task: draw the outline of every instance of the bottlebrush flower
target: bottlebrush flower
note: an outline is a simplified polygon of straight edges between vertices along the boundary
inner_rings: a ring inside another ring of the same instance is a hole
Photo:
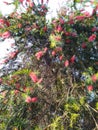
[[[8,26],[9,28],[10,24],[9,21],[5,21],[6,26]]]
[[[59,20],[61,24],[64,24],[65,23],[63,19],[61,17]]]
[[[21,4],[22,3],[23,3],[24,0],[19,0]]]
[[[34,83],[41,83],[42,82],[42,78],[38,79],[37,75],[33,72],[30,72],[29,77],[30,75],[30,77]]]
[[[70,62],[73,63],[74,63],[76,58],[74,54],[70,59]]]
[[[60,26],[59,24],[56,30],[59,32],[63,31],[62,30],[61,24]]]
[[[29,96],[27,97],[26,98],[25,102],[27,103],[31,103],[32,102],[32,98]]]
[[[85,16],[76,16],[76,19],[79,20],[84,20]]]
[[[0,19],[0,24],[4,24],[5,22],[5,20],[4,19]]]
[[[92,30],[92,32],[94,32],[98,31],[98,28],[97,27],[93,27]]]
[[[56,55],[56,51],[52,51],[52,56],[55,56]]]
[[[10,33],[11,32],[7,31],[2,34],[2,38],[9,38],[10,37]]]
[[[20,92],[17,90],[15,90],[14,93],[16,95]]]
[[[47,30],[47,26],[44,26],[43,29],[44,32],[48,31]]]
[[[49,48],[45,47],[43,52],[46,53],[48,49]]]
[[[33,72],[32,71],[29,75],[32,80],[34,83],[38,82],[38,78],[36,74]]]
[[[38,98],[36,97],[31,98],[30,96],[27,96],[25,102],[28,103],[34,103],[38,101]]]
[[[29,2],[29,5],[31,8],[34,7],[34,2]]]
[[[38,60],[43,56],[43,51],[40,51],[35,54],[35,55]]]
[[[86,43],[82,43],[81,47],[84,49],[87,47]]]
[[[94,74],[91,78],[93,82],[96,82],[97,78],[96,74],[95,76]]]
[[[94,34],[92,34],[88,39],[89,42],[92,42],[96,39],[96,35]]]
[[[87,86],[87,90],[90,91],[94,90],[93,89],[93,87],[94,86],[91,85]]]
[[[34,103],[38,101],[38,98],[37,97],[33,97],[32,99],[31,97],[31,102]]]
[[[61,61],[63,59],[63,55],[62,54],[59,58]]]
[[[67,59],[64,63],[64,66],[67,67],[69,66],[69,61]]]
[[[11,59],[15,57],[16,57],[16,56],[18,52],[18,50],[15,51],[10,53],[9,54],[9,58],[11,58]]]

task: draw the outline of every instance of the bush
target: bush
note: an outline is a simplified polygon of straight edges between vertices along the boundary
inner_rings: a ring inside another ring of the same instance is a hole
[[[12,60],[16,59],[18,54],[22,52],[26,56],[23,60],[23,66],[20,66],[17,71],[12,72],[2,76],[0,80],[1,86],[1,91],[0,89],[1,96],[0,100],[1,104],[0,109],[0,129],[2,130],[6,129],[7,130],[66,130],[92,130],[98,128],[98,115],[98,94],[98,53],[98,25],[97,21],[98,17],[97,11],[98,9],[97,4],[91,16],[88,12],[83,12],[80,10],[73,10],[73,13],[64,15],[58,15],[58,18],[54,18],[51,23],[47,23],[45,16],[48,10],[47,5],[42,2],[37,5],[34,2],[28,1],[26,3],[26,11],[21,13],[17,13],[17,8],[16,8],[14,12],[7,17],[3,17],[0,19],[1,31],[0,29],[1,39],[12,37],[15,39],[18,50],[16,54],[11,57]],[[21,4],[23,5],[23,1],[16,0],[14,3],[17,7]],[[73,8],[76,4],[75,1]]]

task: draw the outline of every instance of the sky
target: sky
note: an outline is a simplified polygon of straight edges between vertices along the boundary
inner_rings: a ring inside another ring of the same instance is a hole
[[[49,2],[48,5],[50,9],[49,9],[49,12],[47,18],[50,18],[54,16],[56,16],[56,12],[63,5],[64,5],[65,1],[67,2],[68,0],[49,0]],[[14,6],[13,5],[10,5],[8,6],[4,4],[3,1],[9,2],[9,3],[12,2],[13,0],[0,0],[0,10],[2,12],[3,15],[7,15],[7,14],[10,14],[13,10],[14,9]],[[38,1],[38,0],[35,0],[35,2]],[[46,0],[43,0],[46,1]],[[40,0],[39,0],[40,1]],[[71,0],[70,1],[71,1]]]

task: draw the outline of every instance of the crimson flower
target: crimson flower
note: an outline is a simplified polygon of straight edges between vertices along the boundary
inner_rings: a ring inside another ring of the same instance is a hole
[[[5,22],[5,20],[4,19],[0,19],[0,24],[4,24]]]
[[[10,37],[10,33],[11,32],[7,31],[2,34],[2,38],[9,38]]]
[[[88,39],[89,42],[92,42],[96,39],[96,35],[94,34],[92,34]]]
[[[56,51],[52,51],[52,56],[55,56],[56,55]]]
[[[57,30],[59,32],[63,31],[62,30],[62,29],[61,25],[58,25]]]
[[[38,98],[36,97],[31,98],[30,96],[27,96],[25,102],[30,103],[34,103],[38,101]]]
[[[69,61],[67,59],[64,63],[65,67],[68,67],[69,65]]]
[[[91,78],[93,82],[96,82],[97,78],[96,74],[95,76],[94,74]]]
[[[87,46],[86,43],[82,43],[82,45],[81,45],[84,50]]]
[[[59,58],[61,61],[63,59],[63,55],[62,54]]]
[[[91,85],[87,86],[87,90],[90,91],[94,90],[93,89],[93,87],[94,86]]]
[[[61,24],[64,24],[65,23],[63,19],[61,17],[59,20]]]
[[[28,96],[25,101],[25,102],[30,103],[32,102],[32,98],[29,96]]]
[[[33,72],[30,72],[29,77],[30,75],[30,77],[34,83],[41,83],[42,82],[42,78],[38,79],[37,75]]]
[[[76,58],[74,54],[70,59],[70,62],[73,63],[74,63]]]
[[[31,97],[31,100],[33,103],[38,101],[38,98],[37,97],[33,97],[32,99]]]
[[[43,51],[40,51],[35,54],[35,55],[38,60],[43,56]]]
[[[32,80],[34,83],[38,82],[38,78],[36,74],[33,72],[32,71],[29,75]]]

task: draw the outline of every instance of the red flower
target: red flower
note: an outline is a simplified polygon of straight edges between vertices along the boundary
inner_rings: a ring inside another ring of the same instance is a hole
[[[9,38],[10,37],[10,33],[11,32],[7,31],[2,34],[2,38]]]
[[[28,96],[25,101],[25,102],[30,103],[32,102],[32,98],[29,96]]]
[[[82,45],[81,45],[84,50],[87,46],[86,43],[82,43]]]
[[[34,7],[34,2],[29,2],[29,5],[31,8]]]
[[[10,53],[9,54],[9,58],[11,58],[11,59],[15,57],[16,57],[16,56],[18,52],[18,50],[15,51]]]
[[[21,4],[22,3],[23,3],[24,0],[19,0]]]
[[[96,74],[95,76],[94,74],[91,78],[93,82],[96,82],[97,78]]]
[[[88,39],[89,42],[92,42],[96,39],[96,35],[94,34],[92,34]]]
[[[34,103],[38,101],[38,98],[36,97],[31,98],[29,95],[28,98],[27,96],[25,102],[30,103]]]
[[[76,58],[75,55],[73,55],[70,60],[71,63],[74,63]]]
[[[33,101],[33,103],[38,101],[38,98],[37,97],[33,97],[31,100],[32,103]]]
[[[92,32],[98,31],[98,28],[97,27],[93,27],[92,30]]]
[[[20,92],[17,90],[15,90],[14,93],[16,95]]]
[[[9,21],[5,21],[6,26],[8,26],[9,28],[10,24]]]
[[[63,55],[62,54],[59,58],[61,61],[63,59]]]
[[[83,16],[76,16],[76,19],[79,20],[84,20],[85,17]]]
[[[44,26],[43,31],[46,32],[47,30],[47,26]]]
[[[58,25],[57,30],[59,32],[63,31],[62,30],[62,29],[61,25]]]
[[[61,24],[64,24],[65,23],[63,19],[61,17],[59,20]]]
[[[43,52],[46,53],[48,49],[49,48],[45,47]]]
[[[36,56],[38,60],[43,56],[43,51],[40,51],[36,53],[35,56]]]
[[[67,59],[64,63],[65,67],[68,67],[69,65],[69,61]]]
[[[4,24],[5,23],[4,19],[0,19],[0,24]]]
[[[55,56],[56,55],[56,51],[52,51],[52,56]]]
[[[29,75],[32,80],[34,83],[38,82],[38,78],[36,74],[33,72],[32,71]]]
[[[93,89],[93,87],[94,86],[91,85],[87,86],[87,90],[90,91],[94,90]]]
[[[41,83],[42,82],[42,78],[38,79],[37,75],[33,72],[32,71],[29,75],[33,82],[36,83]]]

